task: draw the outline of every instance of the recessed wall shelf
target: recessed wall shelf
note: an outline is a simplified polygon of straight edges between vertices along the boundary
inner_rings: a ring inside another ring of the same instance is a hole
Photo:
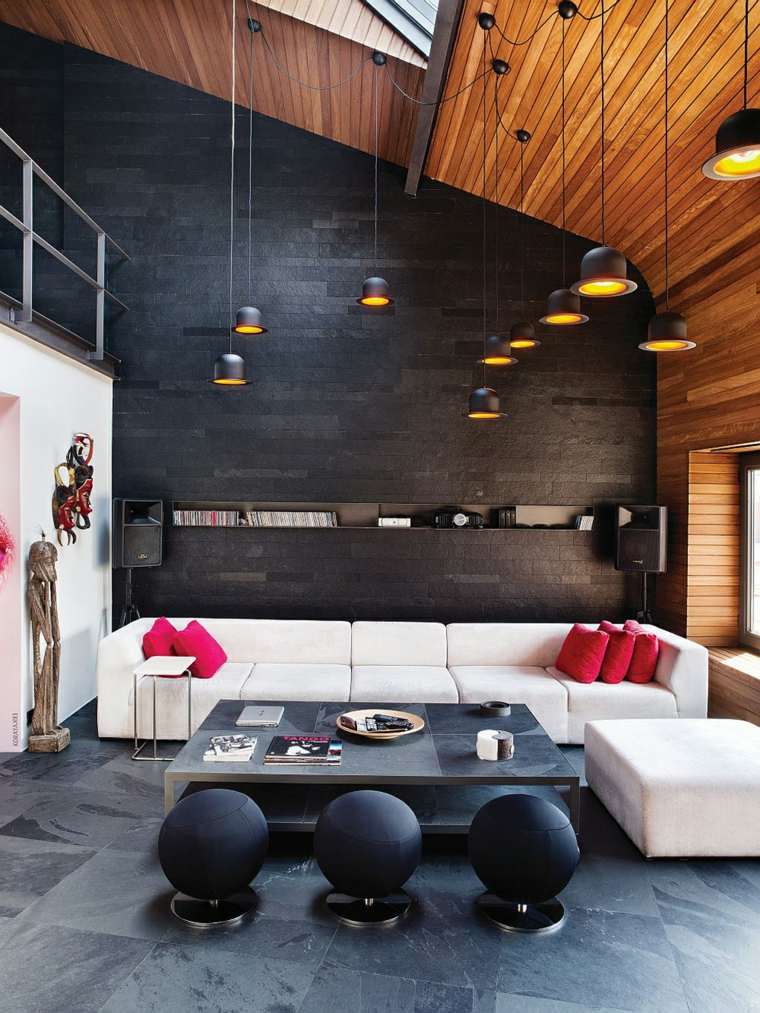
[[[481,514],[486,526],[480,529],[466,528],[460,530],[496,530],[509,531],[534,529],[577,530],[576,517],[581,516],[593,517],[593,508],[587,505],[516,505],[516,525],[505,528],[498,528],[497,511],[507,505],[503,503],[483,504],[466,504],[376,503],[253,501],[175,500],[172,504],[172,518],[174,527],[223,527],[250,530],[331,530],[342,529],[422,531],[459,530],[433,527],[433,516],[438,511],[452,509]],[[246,515],[253,512],[335,515],[335,524],[280,523],[253,526],[246,521]],[[378,521],[383,517],[407,517],[411,519],[410,528],[380,527]],[[178,514],[191,512],[197,516],[180,519]],[[216,514],[213,520],[203,514]]]

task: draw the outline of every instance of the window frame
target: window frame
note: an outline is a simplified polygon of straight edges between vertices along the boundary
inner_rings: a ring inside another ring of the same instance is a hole
[[[757,471],[757,481],[760,482],[760,452],[741,454],[740,473],[740,538],[739,542],[740,558],[740,583],[739,642],[755,650],[760,651],[760,634],[752,632],[750,628],[752,609],[750,598],[752,591],[754,563],[754,544],[752,535],[753,519],[750,498],[750,472]],[[760,516],[757,525],[760,526]]]

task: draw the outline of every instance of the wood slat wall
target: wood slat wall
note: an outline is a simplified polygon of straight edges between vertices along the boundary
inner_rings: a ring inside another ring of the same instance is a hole
[[[708,712],[711,717],[740,719],[760,725],[760,658],[744,648],[717,648],[709,650],[709,691]]]
[[[251,4],[251,11],[260,19],[280,71],[258,37],[254,44],[254,108],[259,112],[367,152],[375,150],[372,126],[373,63],[366,63],[363,70],[346,85],[322,92],[299,86],[292,77],[322,88],[344,79],[378,47],[389,54],[388,69],[400,86],[414,96],[421,90],[424,61],[360,0],[317,0],[306,4],[299,0],[272,0],[272,4]],[[58,42],[67,42],[103,54],[225,99],[230,96],[230,0],[35,0],[0,0],[0,20]],[[378,72],[380,157],[401,165],[407,162],[416,110],[392,85],[388,73]],[[236,99],[240,105],[247,105],[250,62],[245,2],[237,3],[239,23]]]

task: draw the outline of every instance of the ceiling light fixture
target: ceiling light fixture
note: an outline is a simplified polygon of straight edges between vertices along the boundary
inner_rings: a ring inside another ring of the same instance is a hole
[[[373,65],[373,96],[374,118],[374,264],[377,265],[378,255],[378,149],[379,143],[378,120],[378,86],[377,82],[378,68],[386,64],[386,56],[376,50],[372,55]],[[370,276],[365,279],[362,286],[362,295],[356,301],[363,306],[372,307],[386,307],[393,304],[390,294],[387,281],[379,276]]]
[[[235,98],[236,63],[236,29],[237,25],[236,0],[231,0],[231,104],[230,187],[230,212],[228,312],[229,340],[229,351],[216,359],[214,366],[214,377],[210,382],[219,386],[245,386],[249,383],[245,375],[245,363],[242,357],[232,352],[232,335],[235,329],[231,326],[233,299],[234,212],[234,175],[236,115]]]
[[[605,8],[602,0],[600,22],[601,164],[601,246],[593,248],[583,257],[581,264],[581,278],[571,286],[571,292],[591,298],[611,298],[631,293],[637,289],[637,284],[627,277],[627,265],[625,256],[615,248],[607,246],[605,240],[605,105],[604,48],[604,20]]]
[[[486,98],[487,82],[486,59],[486,43],[487,33],[493,26],[493,18],[480,14],[479,23],[483,31],[483,85],[482,108],[483,137],[482,168],[482,308],[483,356],[479,361],[482,368],[482,386],[471,392],[468,405],[468,418],[475,420],[496,420],[503,417],[500,407],[500,400],[495,390],[486,385],[486,371],[489,349],[487,334],[487,214],[486,187],[486,161],[487,153],[486,130]],[[503,351],[503,345],[498,347]]]
[[[574,16],[575,10],[571,13],[564,13],[559,9],[562,20],[561,57],[561,170],[562,178],[561,182],[562,196],[561,206],[562,216],[561,227],[562,249],[562,288],[554,291],[547,297],[546,314],[539,320],[543,324],[557,326],[570,326],[588,322],[589,317],[581,312],[580,297],[567,287],[566,248],[566,154],[565,131],[566,122],[565,105],[566,92],[565,77],[566,71],[565,48],[565,21]]]
[[[706,161],[702,167],[703,174],[712,180],[733,181],[760,177],[760,108],[748,108],[748,92],[749,0],[745,0],[744,23],[743,100],[743,108],[725,119],[720,125],[716,134],[716,154]]]
[[[695,342],[688,340],[687,321],[683,315],[670,311],[669,304],[669,4],[670,0],[665,0],[664,28],[665,32],[664,55],[665,64],[664,77],[664,140],[665,154],[664,177],[664,255],[665,277],[665,310],[651,318],[648,325],[648,338],[638,346],[642,350],[659,353],[689,350],[695,347]]]
[[[524,195],[524,147],[531,140],[531,135],[526,129],[518,129],[515,133],[515,137],[520,145],[520,208],[521,262],[520,274],[521,280],[521,309],[525,314],[526,304],[526,264],[527,248],[525,234]],[[523,320],[512,325],[510,329],[510,342],[512,349],[531,349],[539,346],[540,342],[535,336],[535,329],[531,322]]]

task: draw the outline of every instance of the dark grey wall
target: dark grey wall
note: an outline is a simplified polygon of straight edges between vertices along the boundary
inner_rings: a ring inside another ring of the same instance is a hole
[[[645,283],[633,297],[593,304],[593,322],[581,328],[542,333],[542,347],[503,375],[490,371],[510,418],[497,424],[472,423],[463,417],[480,347],[481,202],[468,194],[427,181],[415,201],[402,196],[403,170],[381,165],[380,259],[397,301],[392,311],[371,315],[354,304],[364,274],[371,273],[371,159],[360,153],[260,116],[254,126],[255,223],[253,264],[255,301],[265,312],[270,334],[240,342],[254,384],[241,390],[218,390],[207,383],[214,358],[226,347],[229,109],[219,100],[84,51],[66,46],[63,59],[65,185],[133,256],[114,278],[117,290],[132,309],[112,327],[112,349],[124,360],[114,414],[114,494],[211,499],[546,503],[552,504],[650,500],[654,492],[654,362],[636,349],[653,306]],[[609,533],[591,535],[559,531],[462,532],[167,530],[165,566],[135,574],[135,593],[145,614],[501,618],[589,617],[621,613],[636,593],[612,567]],[[494,243],[489,248],[491,302],[499,282],[503,327],[519,314],[519,215],[489,207],[489,224],[502,235],[499,270]],[[545,294],[560,283],[559,232],[527,218],[529,315],[539,317]],[[246,301],[245,262],[247,126],[240,113],[235,304]],[[590,242],[570,236],[568,260],[573,272]]]

